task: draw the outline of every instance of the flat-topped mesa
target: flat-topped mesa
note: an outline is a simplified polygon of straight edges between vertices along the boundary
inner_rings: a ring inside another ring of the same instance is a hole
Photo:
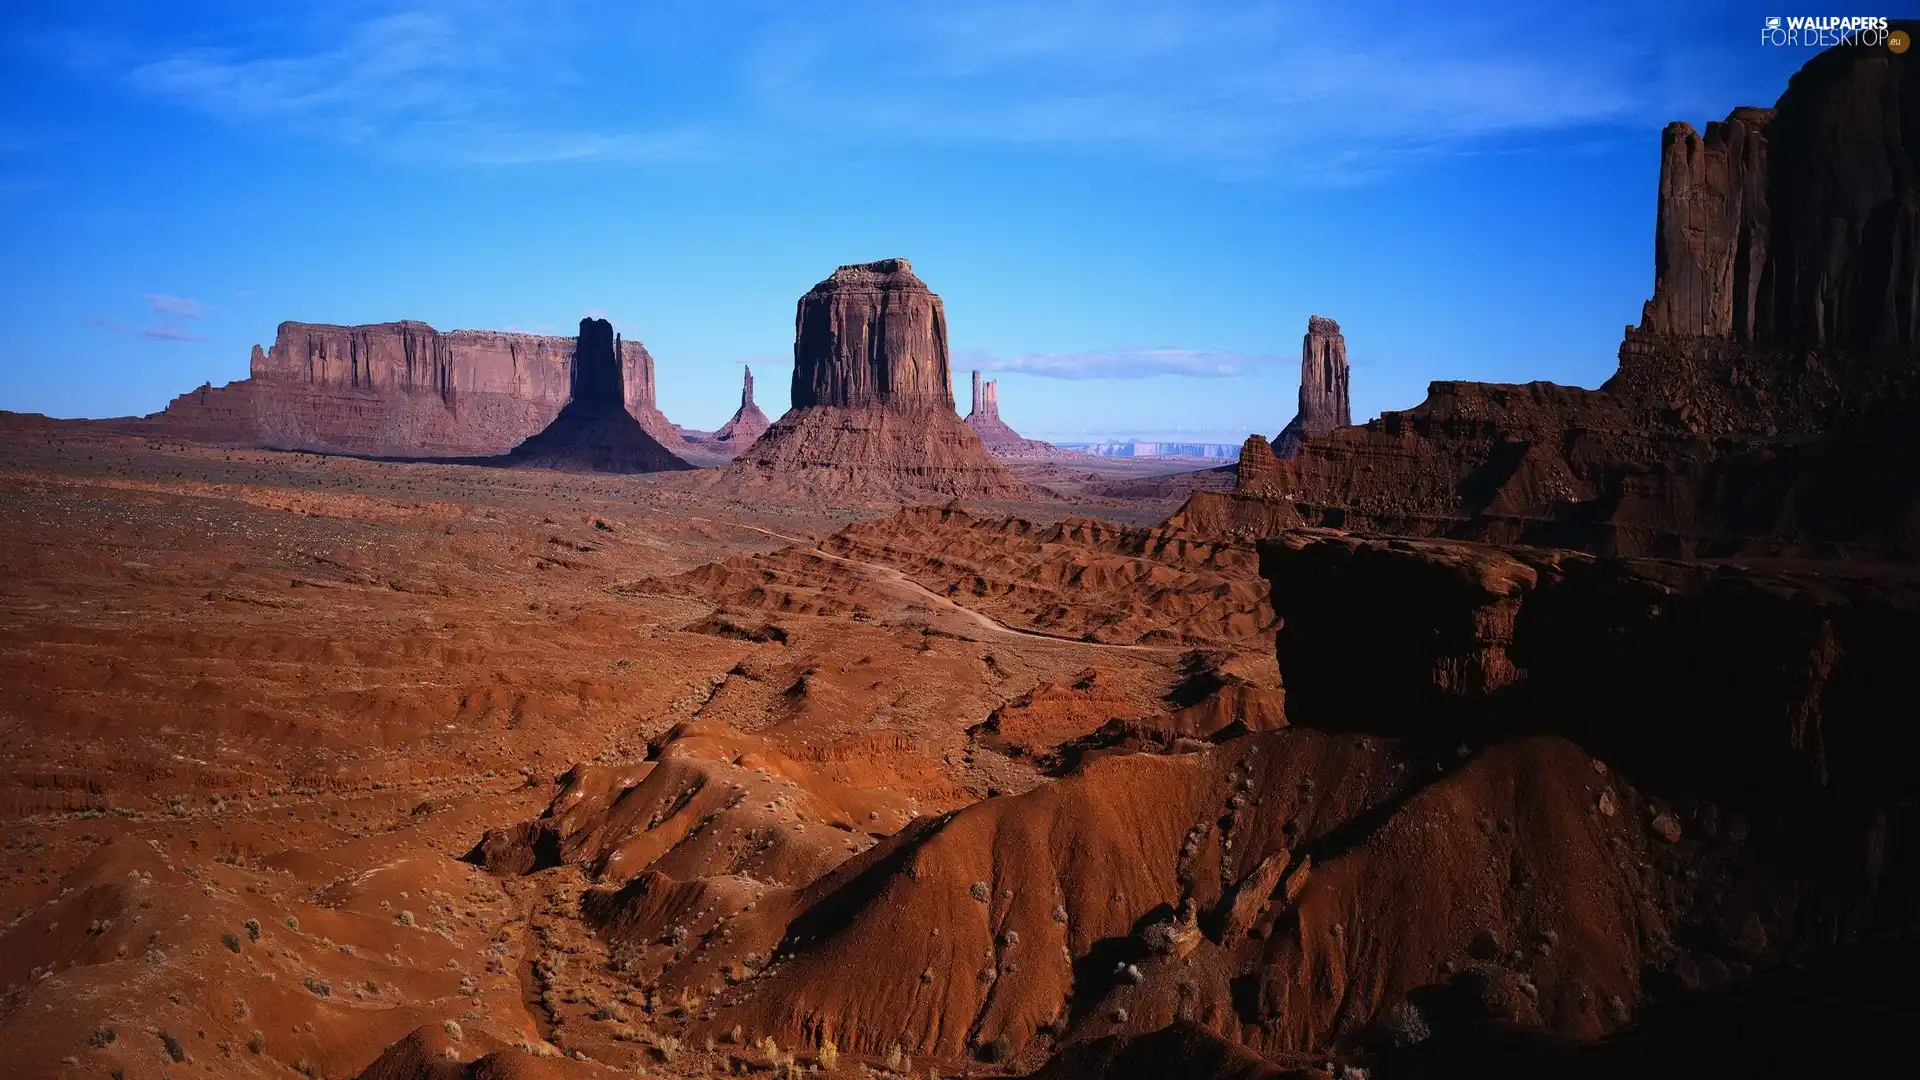
[[[1325,436],[1335,429],[1350,425],[1349,374],[1346,346],[1339,324],[1332,319],[1312,314],[1303,340],[1301,376],[1296,417],[1276,436],[1271,447],[1282,460],[1297,455],[1306,436]]]
[[[217,388],[207,387],[176,399],[164,412],[130,424],[137,429],[210,442],[350,453],[419,457],[500,454],[548,425],[571,397],[576,338],[491,331],[439,331],[424,322],[404,321],[353,326],[283,321],[270,348],[253,347],[249,378]],[[614,339],[625,408],[666,446],[685,445],[655,404],[654,360],[640,341]]]
[[[688,469],[689,465],[670,452],[627,410],[621,359],[621,340],[607,320],[583,318],[572,361],[571,398],[549,425],[514,448],[505,458],[508,464],[576,471],[630,473]]]
[[[740,407],[729,421],[711,436],[711,442],[734,448],[743,447],[757,440],[770,425],[768,418],[756,405],[753,395],[753,377],[748,367],[744,375],[743,388]]]
[[[843,496],[860,500],[917,501],[930,497],[1025,498],[1035,493],[1006,470],[954,411],[945,315],[939,299],[913,274],[904,258],[842,267],[803,295],[797,305],[792,408],[738,456],[714,482],[731,491],[813,498]]]
[[[940,299],[913,273],[907,259],[899,258],[842,266],[802,297],[797,309],[792,394],[793,408],[827,405],[857,407],[876,405],[894,409],[953,408],[945,313]]]

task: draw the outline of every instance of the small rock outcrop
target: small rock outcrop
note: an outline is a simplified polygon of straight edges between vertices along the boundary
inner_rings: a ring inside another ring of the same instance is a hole
[[[205,386],[175,399],[163,412],[121,424],[142,432],[223,444],[404,457],[452,457],[501,454],[551,424],[570,397],[576,338],[490,331],[440,331],[418,320],[350,326],[281,322],[270,350],[254,345],[248,378],[219,387]],[[665,447],[683,449],[681,438],[655,404],[654,360],[641,342],[620,341],[618,361],[626,410]]]
[[[1272,450],[1283,460],[1297,455],[1306,436],[1325,436],[1335,429],[1350,425],[1349,374],[1346,346],[1339,324],[1333,319],[1310,315],[1308,329],[1303,339],[1301,376],[1296,417],[1273,439]]]
[[[930,497],[1021,498],[1032,490],[1005,470],[954,412],[945,313],[940,299],[914,274],[905,258],[842,266],[798,301],[791,410],[737,457],[717,481],[727,488],[799,495],[911,500]]]
[[[689,469],[693,467],[664,448],[627,409],[621,361],[621,342],[607,320],[583,318],[570,372],[571,397],[550,425],[506,454],[505,464],[575,471],[630,473]]]
[[[1062,456],[1063,452],[1049,443],[1023,437],[999,417],[997,395],[997,380],[982,381],[981,372],[974,370],[972,374],[972,409],[964,421],[980,438],[989,451],[1001,458],[1034,458]]]
[[[770,421],[755,403],[753,395],[754,384],[751,369],[746,368],[740,407],[729,421],[709,438],[708,442],[736,449],[743,448],[757,440],[770,425]]]

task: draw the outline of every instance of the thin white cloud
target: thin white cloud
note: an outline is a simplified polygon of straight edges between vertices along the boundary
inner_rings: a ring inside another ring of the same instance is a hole
[[[102,317],[90,316],[85,320],[92,325],[115,334],[140,337],[149,340],[163,342],[193,342],[209,340],[206,335],[191,331],[172,323],[163,322],[144,326],[133,326]]]
[[[176,318],[200,319],[204,317],[204,311],[199,301],[195,299],[156,293],[148,293],[143,295],[153,313]]]
[[[128,87],[238,123],[280,124],[387,155],[458,164],[507,165],[579,161],[643,162],[686,158],[703,151],[701,136],[688,130],[599,131],[568,125],[549,126],[532,101],[545,84],[571,82],[566,46],[579,42],[560,5],[534,7],[495,0],[464,0],[429,10],[409,6],[344,24],[316,16],[313,43],[301,47],[195,46],[166,50],[133,65],[124,78]]]
[[[1346,5],[1331,9],[1284,3],[1218,5],[1182,0],[987,2],[866,21],[867,33],[848,35],[843,25],[798,19],[765,40],[751,70],[766,109],[796,125],[813,124],[833,138],[849,132],[919,141],[1024,143],[1128,150],[1236,171],[1272,171],[1320,181],[1367,180],[1425,157],[1493,139],[1621,120],[1648,105],[1641,78],[1654,59],[1633,50],[1630,35],[1603,33],[1593,15],[1557,13],[1552,21],[1514,19],[1510,8],[1437,14],[1406,6]]]
[[[126,45],[116,55],[93,35],[77,35],[76,59],[138,91],[238,123],[278,125],[386,155],[450,164],[507,166],[570,162],[666,163],[722,156],[768,160],[917,145],[1026,145],[1153,157],[1223,174],[1361,183],[1508,138],[1668,119],[1678,53],[1695,47],[1666,7],[1639,0],[1536,17],[1509,4],[1470,0],[1441,12],[1403,4],[1211,3],[1202,0],[983,0],[963,5],[901,5],[895,0],[851,0],[799,9],[752,0],[626,4],[605,0],[557,0],[537,5],[501,0],[364,0],[352,6],[292,3],[267,23],[216,27],[194,40]],[[1672,35],[1648,34],[1646,26],[1673,23]]]
[[[1101,379],[1133,379],[1166,376],[1209,378],[1231,378],[1251,374],[1258,368],[1297,362],[1298,359],[1224,351],[1159,348],[1087,352],[997,356],[974,350],[960,350],[952,358],[957,370],[975,369],[988,373],[1010,372],[1068,380]]]

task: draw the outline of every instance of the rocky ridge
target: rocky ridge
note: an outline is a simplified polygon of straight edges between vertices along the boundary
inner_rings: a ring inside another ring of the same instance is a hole
[[[1920,260],[1907,240],[1920,225],[1920,177],[1905,162],[1920,139],[1920,83],[1912,57],[1878,48],[1834,48],[1808,62],[1772,109],[1740,108],[1701,135],[1682,123],[1662,134],[1655,290],[1638,327],[1627,327],[1616,372],[1599,391],[1553,385],[1434,382],[1421,406],[1304,441],[1290,462],[1253,439],[1243,453],[1236,493],[1195,495],[1178,517],[1185,527],[1260,535],[1298,523],[1572,547],[1607,553],[1664,555],[1898,553],[1920,552],[1920,445],[1907,434],[1920,424]]]

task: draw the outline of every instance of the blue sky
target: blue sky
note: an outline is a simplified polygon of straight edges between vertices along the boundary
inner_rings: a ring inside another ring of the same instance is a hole
[[[1570,14],[1553,5],[1310,4],[1039,0],[960,4],[356,0],[156,4],[29,0],[0,12],[0,408],[94,417],[149,412],[200,382],[237,379],[281,319],[350,323],[417,318],[441,327],[569,331],[583,313],[605,314],[657,355],[662,408],[679,423],[712,428],[735,407],[741,362],[752,362],[767,412],[785,407],[795,299],[838,264],[904,254],[946,302],[962,410],[970,367],[998,374],[1003,416],[1027,434],[1064,439],[1126,435],[1228,441],[1278,430],[1293,413],[1300,339],[1309,313],[1340,319],[1349,339],[1355,419],[1417,403],[1433,378],[1602,382],[1649,289],[1659,129],[1672,118],[1702,125],[1740,104],[1771,104],[1806,54],[1759,45],[1763,5],[1624,2]]]

